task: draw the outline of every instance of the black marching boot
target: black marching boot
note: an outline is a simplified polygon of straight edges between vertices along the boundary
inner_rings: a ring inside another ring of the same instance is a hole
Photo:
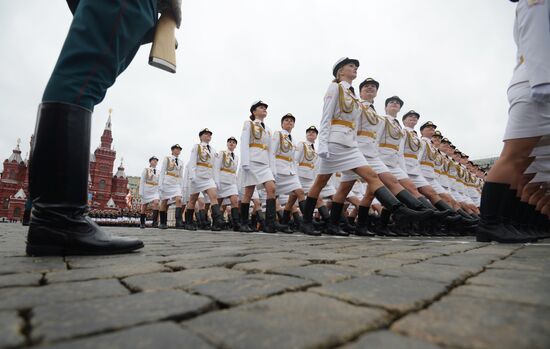
[[[152,228],[157,228],[159,223],[158,222],[159,214],[159,210],[153,210],[152,219]]]
[[[163,230],[167,229],[167,211],[159,211],[160,223],[158,227],[159,229],[163,229]]]
[[[213,205],[211,205],[212,221],[212,226],[211,230],[214,231],[221,231],[224,224],[223,218],[223,214],[221,213],[220,206],[217,204]]]
[[[266,211],[265,222],[262,230],[266,233],[277,233],[277,230],[275,225],[276,213],[276,199],[267,199],[266,202]]]
[[[322,234],[315,230],[313,223],[313,213],[317,202],[317,198],[307,197],[305,200],[299,203],[303,218],[302,222],[300,226],[300,232],[301,232],[307,235],[315,236],[319,236]]]
[[[425,210],[414,210],[407,207],[390,192],[387,188],[383,186],[375,191],[375,196],[386,209],[392,214],[394,222],[399,223],[408,222],[412,220],[415,221],[420,221],[429,218],[433,215],[433,211],[424,209]],[[399,193],[405,199],[410,198],[405,194],[401,194],[407,190],[403,190],[403,191]],[[408,194],[413,198],[412,195]]]
[[[178,229],[185,229],[185,225],[182,218],[183,218],[183,208],[181,207],[176,207],[175,210],[175,228]]]
[[[145,227],[146,218],[146,214],[140,214],[140,229],[144,229]]]
[[[232,228],[234,232],[239,232],[240,230],[240,219],[239,208],[231,208],[231,222]]]
[[[34,135],[35,135],[29,171],[30,194],[33,204],[27,240],[26,253],[30,255],[99,255],[131,252],[144,246],[142,241],[131,238],[113,236],[103,230],[87,216],[87,209],[91,124],[92,111],[75,105],[60,103],[42,103],[39,107]]]
[[[494,241],[502,243],[522,243],[531,242],[533,239],[520,234],[514,227],[514,231],[508,229],[503,223],[500,215],[502,211],[501,207],[506,204],[506,199],[510,185],[501,183],[486,182],[482,191],[481,204],[481,219],[476,232],[476,240],[479,242],[489,242]]]
[[[333,202],[330,214],[330,222],[326,227],[323,233],[330,235],[337,236],[349,236],[349,233],[342,231],[339,224],[341,218],[344,205],[343,203]]]
[[[185,212],[185,229],[191,231],[197,231],[198,227],[197,228],[197,223],[195,222],[194,217],[195,210],[187,208]]]
[[[240,224],[239,231],[242,232],[251,233],[249,232],[254,232],[254,229],[250,227],[249,222],[249,213],[250,203],[241,203],[240,206]],[[234,210],[232,208],[232,216],[233,214]]]
[[[411,219],[422,220],[432,218],[435,212],[429,208],[424,206],[421,201],[413,196],[408,190],[404,189],[395,195],[395,199],[396,198],[407,207],[412,210],[423,213],[423,216],[418,216],[414,218],[411,217]]]
[[[359,206],[358,209],[357,224],[355,230],[355,235],[362,236],[374,237],[376,235],[368,230],[370,217],[369,214],[369,207],[363,206]]]
[[[278,230],[283,233],[292,234],[293,232],[294,231],[290,228],[289,223],[290,223],[291,211],[284,210],[283,213],[280,227],[277,227]]]

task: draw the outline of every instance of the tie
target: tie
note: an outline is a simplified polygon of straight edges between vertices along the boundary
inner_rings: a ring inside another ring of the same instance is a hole
[[[210,147],[211,146],[207,145],[207,148],[210,153]]]
[[[288,138],[291,142],[292,141],[292,137],[289,133]]]
[[[156,169],[153,169],[154,174],[156,174]]]
[[[260,123],[263,128],[265,129],[265,124],[262,122]]]
[[[234,159],[234,154],[232,151],[231,154],[232,159]]]
[[[178,162],[178,158],[175,158],[175,162],[177,166],[179,166]]]
[[[349,90],[353,93],[351,94],[355,95],[354,89],[351,85],[349,88]]]
[[[315,150],[314,145],[315,144],[311,144],[312,151],[313,150]]]
[[[373,104],[370,104],[370,106],[376,113],[376,110]]]

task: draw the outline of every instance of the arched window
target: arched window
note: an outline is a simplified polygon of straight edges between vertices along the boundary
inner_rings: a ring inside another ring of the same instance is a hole
[[[14,218],[19,218],[21,214],[21,210],[18,206],[16,209],[15,207],[13,214]]]
[[[9,207],[9,198],[4,198],[3,203],[3,209],[8,209]]]
[[[104,190],[106,186],[106,181],[102,179],[99,182],[99,188],[100,190]]]
[[[9,173],[9,177],[7,178],[12,179],[16,179],[16,175],[14,170],[10,170]]]

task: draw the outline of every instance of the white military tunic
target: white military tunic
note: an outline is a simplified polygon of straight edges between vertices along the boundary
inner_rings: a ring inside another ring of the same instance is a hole
[[[446,192],[441,185],[437,179],[436,167],[440,166],[442,162],[441,154],[439,152],[432,143],[431,139],[425,137],[421,137],[421,143],[422,147],[419,153],[419,158],[421,170],[423,176],[434,189],[437,194],[442,194]]]
[[[378,145],[378,149],[381,159],[393,175],[399,180],[407,179],[406,167],[403,152],[404,142],[405,140],[403,131],[397,120],[392,116],[384,116],[384,126],[380,132],[380,136],[377,138],[379,143]]]
[[[330,174],[349,170],[368,165],[363,155],[358,148],[358,144],[356,138],[356,127],[361,111],[360,102],[353,94],[350,89],[351,85],[345,81],[338,83],[334,82],[330,84],[324,99],[323,113],[320,125],[318,154],[329,152],[329,158],[320,158],[319,174]]]
[[[216,171],[218,171],[218,198],[226,198],[234,195],[238,195],[237,177],[238,163],[238,158],[236,154],[228,150],[224,150],[219,152],[216,160],[215,167]]]
[[[190,195],[202,192],[208,189],[216,188],[216,184],[217,174],[214,170],[214,161],[217,155],[214,149],[209,144],[202,142],[204,143],[197,144],[192,147],[191,156],[188,164],[189,188],[189,193]]]
[[[164,158],[162,164],[159,177],[159,186],[160,198],[161,200],[172,199],[178,196],[182,196],[183,184],[183,177],[184,163],[177,157],[171,155]]]
[[[244,187],[261,185],[266,182],[270,181],[274,181],[275,165],[275,161],[271,144],[271,133],[268,127],[262,124],[260,120],[250,121],[245,121],[241,135],[241,157],[242,183]],[[242,166],[249,166],[250,170],[244,170]]]
[[[295,158],[298,168],[298,174],[300,183],[305,193],[307,193],[313,185],[314,183],[317,172],[317,168],[316,165],[318,161],[318,157],[315,148],[314,144],[308,141],[302,141],[304,142],[299,142],[296,148]]]
[[[289,194],[296,190],[301,189],[301,185],[297,174],[297,170],[294,158],[295,147],[290,134],[285,130],[275,131],[272,137],[271,147],[275,155],[275,175],[276,191],[277,195]]]
[[[517,5],[514,29],[514,39],[517,46],[516,65],[508,91],[508,98],[510,105],[508,122],[503,140],[550,135],[550,103],[542,103],[532,100],[530,93],[533,86],[550,83],[550,0],[520,0]]]
[[[143,170],[141,175],[140,182],[139,192],[141,204],[147,204],[156,200],[160,200],[159,189],[159,173],[156,168],[148,167]]]
[[[421,168],[420,166],[419,157],[422,146],[421,142],[417,135],[414,133],[412,128],[408,127],[404,127],[403,131],[404,133],[404,138],[400,145],[403,147],[403,152],[402,156],[406,167],[406,172],[416,188],[424,187],[429,185],[426,179],[423,177]]]

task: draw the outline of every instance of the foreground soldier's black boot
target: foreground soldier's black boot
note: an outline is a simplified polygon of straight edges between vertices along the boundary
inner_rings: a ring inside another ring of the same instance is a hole
[[[140,229],[144,229],[145,227],[146,218],[146,214],[140,214]]]
[[[214,231],[221,231],[223,226],[223,214],[221,213],[220,206],[217,204],[213,204],[215,205],[211,205],[212,219],[212,226],[211,230]]]
[[[375,191],[375,196],[380,202],[393,216],[393,218],[396,223],[407,222],[414,220],[421,220],[429,218],[433,215],[433,210],[426,210],[418,211],[408,208],[390,192],[387,188],[383,186]],[[402,194],[402,198],[407,198],[406,194]],[[400,195],[403,191],[399,193]]]
[[[291,211],[284,210],[283,213],[280,227],[276,227],[280,230],[279,231],[284,233],[291,234],[293,233],[293,230],[290,228],[289,223],[290,223]]]
[[[185,229],[185,225],[182,218],[183,218],[183,208],[181,207],[176,207],[175,210],[175,228],[178,229]]]
[[[167,211],[159,211],[160,221],[160,223],[158,227],[159,229],[163,229],[164,230],[168,228],[167,225]]]
[[[300,226],[300,231],[307,235],[318,236],[322,234],[314,229],[313,220],[313,214],[317,200],[317,198],[307,197],[304,203],[300,202],[300,208],[302,212],[303,218],[302,224]]]
[[[355,230],[355,235],[362,236],[366,236],[373,237],[376,235],[368,230],[370,217],[369,214],[369,207],[363,206],[359,206],[358,210],[357,223]]]
[[[240,231],[240,219],[239,208],[231,208],[231,222],[233,231],[238,232]]]
[[[342,231],[339,224],[344,204],[343,203],[333,202],[330,214],[330,222],[326,227],[324,231],[325,234],[336,236],[348,236],[349,233]]]
[[[192,209],[187,208],[185,212],[185,229],[191,231],[195,231],[198,229],[197,224],[194,219],[195,211],[196,210]]]
[[[22,225],[25,226],[29,226],[30,223],[31,211],[30,209],[25,209],[23,214]]]
[[[266,233],[277,233],[277,230],[275,226],[276,208],[276,200],[274,199],[267,199],[266,202],[266,209],[265,222],[262,230]]]
[[[458,214],[456,212],[451,206],[444,201],[440,200],[434,204],[434,207],[441,211],[449,211],[450,213],[446,218],[445,216],[444,222],[450,224],[456,224],[461,221],[461,216]]]
[[[414,219],[421,220],[430,218],[436,213],[429,208],[424,206],[421,201],[413,196],[408,190],[405,189],[395,195],[395,199],[396,198],[407,207],[412,210],[425,213],[423,216],[418,216]]]
[[[249,213],[250,203],[241,203],[240,208],[240,232],[245,232],[249,233],[254,231],[249,225]],[[233,209],[232,212],[233,214]]]
[[[511,231],[505,227],[500,216],[500,208],[506,196],[510,185],[501,183],[486,182],[482,191],[481,204],[481,219],[476,234],[476,240],[479,242],[489,242],[494,241],[504,243],[523,243],[530,242],[531,239]]]
[[[99,255],[131,252],[144,246],[140,240],[113,236],[105,232],[87,216],[87,196],[90,148],[91,120],[91,112],[79,106],[61,103],[42,103],[39,108],[36,125],[34,142],[29,172],[30,194],[33,201],[26,251],[28,255]]]
[[[159,223],[158,224],[159,210],[153,210],[152,221],[152,226],[153,228],[157,228]]]
[[[425,208],[429,209],[433,211],[434,211],[433,216],[433,218],[438,219],[442,219],[450,215],[453,212],[446,210],[440,210],[435,207],[426,197],[422,196],[416,200],[419,200]]]

